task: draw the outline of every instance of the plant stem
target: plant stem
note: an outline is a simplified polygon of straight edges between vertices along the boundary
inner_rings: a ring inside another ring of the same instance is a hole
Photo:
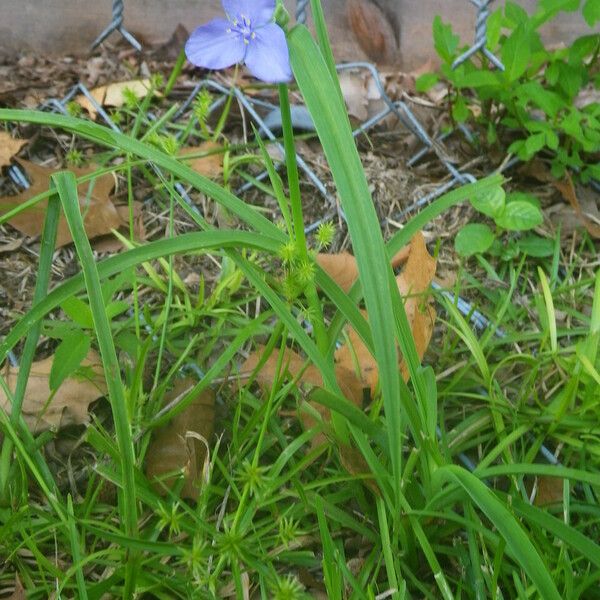
[[[279,91],[280,106],[288,183],[293,225],[296,245],[301,263],[306,263],[310,261],[304,229],[304,224],[297,163],[293,129],[289,99],[288,88],[286,84],[279,84]],[[305,288],[305,295],[309,305],[311,321],[313,326],[317,345],[323,356],[327,356],[328,346],[328,335],[325,327],[321,303],[318,297],[316,286],[313,279]]]
[[[181,72],[186,59],[185,50],[182,48],[178,56],[175,64],[171,72],[164,91],[164,95],[167,96],[170,94],[175,84],[177,79]]]

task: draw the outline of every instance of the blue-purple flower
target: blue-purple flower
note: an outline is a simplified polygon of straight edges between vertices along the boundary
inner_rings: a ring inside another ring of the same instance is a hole
[[[185,46],[185,50],[188,60],[196,66],[212,69],[222,69],[238,63],[244,63],[255,78],[270,83],[279,83],[289,81],[292,75],[290,65],[287,43],[284,31],[273,20],[277,0],[221,0],[228,19],[216,18],[196,29],[191,35]]]

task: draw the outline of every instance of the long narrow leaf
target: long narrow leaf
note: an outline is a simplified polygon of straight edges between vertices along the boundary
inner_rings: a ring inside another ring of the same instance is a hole
[[[129,418],[119,364],[103,297],[99,274],[88,238],[86,234],[80,209],[76,180],[75,176],[69,172],[59,172],[51,177],[57,189],[82,268],[83,275],[88,294],[96,334],[104,369],[121,461],[121,470],[124,484],[121,492],[123,500],[124,522],[126,534],[133,539],[138,538],[137,505],[134,468],[135,462],[131,424]],[[132,558],[128,563],[124,594],[126,598],[133,596],[136,561]]]
[[[474,475],[462,468],[455,465],[449,465],[438,469],[439,476],[445,479],[450,479],[464,489],[475,503],[495,526],[505,540],[508,548],[518,563],[524,570],[538,589],[540,596],[546,600],[560,600],[560,595],[547,568],[527,535],[512,515],[483,482]]]
[[[330,167],[345,213],[362,284],[373,339],[374,353],[380,369],[380,380],[387,417],[389,421],[390,448],[395,475],[399,476],[401,459],[401,438],[402,426],[399,402],[400,390],[394,329],[390,324],[395,322],[391,300],[392,294],[398,295],[398,288],[393,289],[390,283],[392,273],[385,249],[376,212],[372,201],[362,165],[355,145],[346,111],[324,59],[307,29],[303,26],[296,26],[288,36],[291,64],[296,78],[312,117]],[[413,435],[417,436],[417,424],[413,423]],[[412,402],[410,398],[404,398],[404,402]]]

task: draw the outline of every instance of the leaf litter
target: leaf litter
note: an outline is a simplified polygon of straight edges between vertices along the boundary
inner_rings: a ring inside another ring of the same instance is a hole
[[[115,186],[115,178],[111,173],[106,173],[78,186],[79,198],[86,232],[90,240],[110,233],[128,225],[128,206],[116,206],[111,199],[111,194]],[[20,206],[35,196],[48,191],[51,175],[59,171],[59,169],[45,167],[23,159],[16,159],[30,179],[30,187],[15,196],[5,196],[0,199],[0,215]],[[7,222],[24,235],[30,237],[38,237],[42,232],[48,200],[44,200],[10,218]],[[72,242],[72,237],[65,217],[61,214],[58,225],[56,247],[60,248]],[[84,168],[70,167],[77,177],[93,174],[97,169],[96,164]],[[136,205],[133,212],[139,212],[140,206]],[[138,226],[138,235],[142,234]]]
[[[154,430],[146,454],[145,471],[155,490],[162,495],[166,494],[166,489],[174,487],[179,479],[184,479],[179,496],[196,501],[201,486],[207,479],[210,459],[209,450],[214,429],[215,409],[215,393],[210,389],[206,389],[197,396],[184,410],[179,413],[167,424]],[[187,392],[197,382],[189,378],[176,380],[172,390],[165,395],[163,404],[167,405]]]
[[[131,93],[136,99],[141,99],[147,96],[152,89],[150,79],[142,79],[110,83],[90,90],[90,95],[98,106],[103,107],[120,108],[125,104],[127,93]],[[98,114],[98,111],[94,103],[86,95],[80,94],[75,98],[75,102],[88,112],[91,118],[95,120]],[[153,93],[157,96],[157,91]]]
[[[178,155],[182,161],[199,174],[212,179],[216,179],[221,176],[223,169],[223,147],[218,143],[211,141],[206,141],[196,146],[187,146],[179,150]]]
[[[10,134],[4,131],[0,131],[0,168],[7,166],[11,164],[11,160],[21,149],[27,142],[27,140],[17,139],[13,138]]]
[[[91,403],[107,394],[107,389],[101,358],[94,350],[90,350],[75,375],[68,376],[54,392],[50,386],[50,378],[54,361],[54,355],[32,364],[23,402],[22,415],[29,429],[35,434],[49,430],[55,431],[71,425],[86,425],[89,420],[89,408]],[[18,367],[6,365],[1,371],[10,391],[14,392],[19,371]],[[11,407],[10,402],[4,391],[0,388],[0,408],[10,413]]]

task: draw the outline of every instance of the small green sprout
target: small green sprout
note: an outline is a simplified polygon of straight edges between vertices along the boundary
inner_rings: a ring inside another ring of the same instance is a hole
[[[72,149],[66,152],[65,159],[68,165],[76,166],[77,167],[81,166],[84,162],[84,158],[83,154],[80,150],[76,149]]]

